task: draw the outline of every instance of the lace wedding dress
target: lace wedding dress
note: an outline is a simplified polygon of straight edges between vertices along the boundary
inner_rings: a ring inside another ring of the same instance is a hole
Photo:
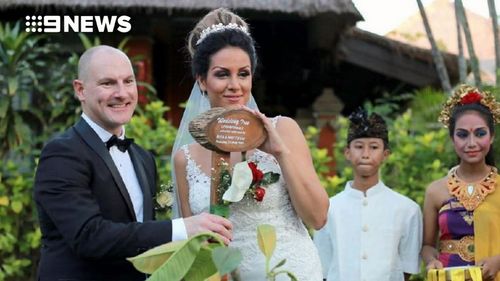
[[[294,210],[289,197],[284,179],[281,175],[279,181],[266,187],[266,193],[262,202],[258,202],[246,196],[239,202],[230,204],[230,220],[233,224],[233,240],[229,246],[241,249],[243,260],[239,267],[240,277],[245,281],[250,280],[265,281],[265,258],[258,247],[256,227],[261,224],[271,224],[276,228],[277,242],[270,265],[271,268],[285,258],[287,263],[279,269],[285,269],[291,272],[301,281],[313,281],[322,280],[321,265],[317,251],[304,225]],[[182,148],[187,160],[187,179],[189,186],[189,202],[193,215],[209,211],[210,177],[204,173],[192,158],[187,145]],[[259,168],[265,173],[271,171],[282,175],[278,162],[273,156],[256,149],[247,161],[257,162]],[[284,274],[280,274],[276,280],[291,280]],[[273,121],[274,126],[279,118],[275,117]]]

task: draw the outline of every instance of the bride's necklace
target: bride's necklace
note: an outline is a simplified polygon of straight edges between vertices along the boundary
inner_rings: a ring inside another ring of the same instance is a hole
[[[466,210],[471,211],[475,210],[488,194],[493,192],[495,188],[497,170],[495,167],[491,167],[491,171],[481,180],[477,182],[473,183],[467,183],[463,181],[457,176],[457,172],[458,166],[455,166],[449,173],[447,186],[450,194],[456,197]]]

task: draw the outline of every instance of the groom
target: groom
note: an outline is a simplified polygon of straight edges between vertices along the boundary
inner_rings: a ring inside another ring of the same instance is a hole
[[[188,218],[169,221],[154,221],[153,198],[155,194],[157,173],[153,156],[126,138],[124,125],[129,122],[137,103],[137,87],[130,60],[123,52],[108,46],[99,46],[87,50],[80,58],[78,68],[78,79],[73,82],[75,93],[81,104],[83,112],[81,120],[63,134],[50,142],[43,148],[35,178],[34,195],[38,211],[42,235],[41,258],[38,271],[38,280],[143,280],[147,277],[136,270],[125,258],[137,255],[160,244],[182,239],[203,231],[212,231],[220,234],[227,244],[231,238],[232,224],[226,219],[206,213]]]

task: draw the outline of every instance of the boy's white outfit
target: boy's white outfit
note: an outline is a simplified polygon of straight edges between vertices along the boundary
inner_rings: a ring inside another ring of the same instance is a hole
[[[330,204],[327,224],[320,230],[315,233],[314,240],[319,252],[323,269],[323,276],[329,281],[404,281],[404,273],[420,273],[420,262],[419,255],[422,243],[422,214],[420,208],[415,202],[385,186],[380,180],[376,185],[368,189],[365,194],[351,186],[352,182],[347,183],[344,191],[330,198]]]

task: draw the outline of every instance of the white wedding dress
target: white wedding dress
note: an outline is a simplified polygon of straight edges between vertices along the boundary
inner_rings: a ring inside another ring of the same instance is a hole
[[[233,241],[228,246],[238,248],[242,252],[243,260],[239,267],[240,278],[244,281],[265,281],[265,258],[258,246],[256,229],[259,224],[271,224],[276,228],[277,244],[270,263],[270,269],[283,259],[287,261],[279,270],[287,270],[291,272],[301,281],[317,281],[322,280],[321,265],[318,253],[303,223],[296,213],[291,203],[283,176],[280,176],[279,181],[266,187],[266,193],[262,202],[258,202],[246,196],[239,202],[230,204],[230,215],[229,219],[233,224]],[[189,186],[189,201],[192,213],[197,214],[209,211],[210,177],[203,172],[191,157],[187,144],[181,148],[187,158],[187,179]],[[271,171],[283,175],[276,159],[271,155],[256,149],[247,161],[255,161],[264,173]],[[284,274],[280,274],[276,280],[291,280]],[[278,117],[274,117],[273,126],[277,123]]]

